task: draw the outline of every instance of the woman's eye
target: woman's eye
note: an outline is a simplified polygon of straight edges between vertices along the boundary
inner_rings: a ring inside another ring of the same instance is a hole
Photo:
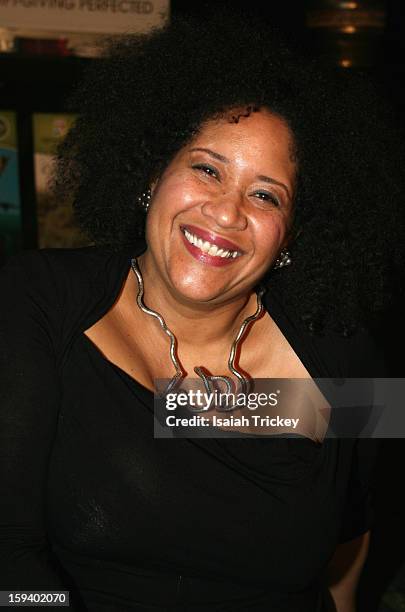
[[[204,173],[215,178],[219,178],[219,175],[215,168],[209,165],[205,164],[194,164],[192,167],[195,169],[200,170]]]
[[[259,198],[261,200],[265,202],[270,202],[276,206],[280,206],[280,203],[277,197],[272,194],[272,193],[264,191],[260,191],[255,193],[255,196]]]

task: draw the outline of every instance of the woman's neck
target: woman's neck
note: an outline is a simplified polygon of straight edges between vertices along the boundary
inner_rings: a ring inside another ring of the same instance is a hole
[[[178,341],[183,347],[199,345],[200,350],[207,346],[231,344],[240,326],[245,318],[255,312],[257,304],[257,297],[253,290],[250,294],[238,296],[226,302],[209,303],[195,302],[183,298],[170,291],[168,287],[155,276],[151,274],[145,269],[144,262],[137,260],[143,277],[144,289],[143,301],[146,306],[162,315],[166,324],[175,335]],[[159,322],[145,314],[145,325],[151,324],[159,329]],[[133,274],[133,294],[136,298],[138,291],[138,282]]]

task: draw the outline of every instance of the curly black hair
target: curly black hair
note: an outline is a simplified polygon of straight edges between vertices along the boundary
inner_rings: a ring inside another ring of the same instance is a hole
[[[285,119],[294,137],[298,167],[298,180],[294,225],[298,235],[290,248],[293,264],[285,269],[271,271],[266,280],[278,289],[294,311],[313,331],[321,333],[325,326],[346,334],[373,321],[390,302],[395,276],[402,268],[403,212],[404,187],[400,164],[399,139],[385,106],[364,78],[343,72],[336,74],[289,50],[275,31],[258,25],[252,19],[229,16],[225,19],[205,19],[177,18],[164,28],[140,35],[127,35],[109,43],[103,57],[95,61],[73,98],[72,108],[79,111],[79,117],[58,151],[54,186],[58,197],[72,198],[78,224],[95,243],[117,249],[130,247],[144,235],[145,214],[137,198],[164,169],[174,155],[195,135],[205,120],[242,106],[264,107]]]

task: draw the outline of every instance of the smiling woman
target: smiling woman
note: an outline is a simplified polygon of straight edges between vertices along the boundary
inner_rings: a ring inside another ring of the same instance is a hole
[[[1,272],[0,353],[1,489],[8,492],[0,512],[0,589],[5,590],[71,590],[71,610],[100,612],[185,610],[198,612],[323,612],[333,606],[340,612],[353,612],[356,586],[365,557],[373,518],[370,489],[376,449],[372,440],[315,436],[310,427],[308,433],[224,436],[224,429],[207,438],[154,439],[154,394],[159,380],[168,378],[171,393],[185,388],[196,375],[208,394],[222,385],[243,393],[260,379],[300,378],[314,387],[313,379],[385,376],[384,365],[367,328],[382,311],[402,258],[399,247],[392,251],[387,243],[402,244],[402,179],[395,160],[395,137],[370,90],[358,83],[340,83],[287,51],[275,34],[246,19],[208,19],[203,23],[179,20],[148,35],[131,35],[112,43],[81,84],[73,104],[82,111],[58,153],[55,188],[60,197],[73,197],[77,220],[96,245],[76,250],[44,250],[15,256]],[[306,395],[288,395],[288,417],[302,413]],[[290,422],[280,414],[271,413],[277,422]],[[260,419],[270,428],[269,416],[260,412]],[[236,427],[236,419],[222,420]]]
[[[231,123],[227,117],[205,123],[188,146],[183,147],[171,161],[154,185],[146,230],[146,239],[149,247],[140,261],[146,275],[155,277],[154,288],[160,293],[157,282],[164,283],[166,294],[172,295],[177,302],[191,300],[217,306],[236,298],[245,300],[288,242],[293,214],[293,194],[295,183],[296,167],[289,154],[292,136],[287,126],[282,120],[265,110],[258,110],[241,119],[238,123]]]

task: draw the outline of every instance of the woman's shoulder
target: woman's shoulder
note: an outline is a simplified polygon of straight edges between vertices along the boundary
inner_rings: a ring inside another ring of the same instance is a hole
[[[335,372],[342,378],[382,378],[388,376],[385,354],[377,335],[373,330],[360,324],[350,335],[344,335],[334,330],[326,329],[320,334],[315,334],[311,339],[317,350],[330,365],[331,377],[336,376]]]
[[[386,360],[384,349],[377,333],[364,323],[360,322],[355,330],[348,334],[344,334],[334,329],[328,327],[315,331],[300,317],[277,290],[272,290],[270,297],[265,293],[264,300],[266,308],[279,326],[283,332],[289,331],[295,349],[301,354],[307,357],[312,365],[312,370],[317,373],[316,377],[335,378],[382,378],[388,376]]]
[[[36,251],[24,251],[9,258],[6,263],[0,270],[0,285],[3,297],[0,303],[0,334],[8,329],[23,330],[27,338],[36,333],[43,339],[48,338],[56,351],[62,353],[78,330],[88,328],[87,322],[94,322],[109,308],[118,294],[130,267],[130,253],[124,251],[116,252],[100,247],[85,247],[76,249],[43,249]]]
[[[120,284],[128,271],[130,258],[130,253],[123,251],[115,252],[102,247],[84,247],[76,249],[44,249],[23,251],[10,257],[0,271],[0,283],[3,294],[7,294],[10,300],[27,307],[31,304],[49,313],[53,318],[59,313],[70,317],[95,305],[119,289]]]
[[[4,267],[23,268],[34,274],[40,275],[46,271],[56,273],[59,271],[67,273],[78,273],[84,275],[88,272],[93,272],[103,267],[108,261],[122,257],[124,251],[113,251],[105,247],[95,246],[89,246],[78,248],[49,248],[24,250],[7,258]]]
[[[6,276],[17,281],[19,277],[25,277],[31,288],[36,288],[38,292],[44,294],[48,292],[54,294],[60,290],[69,289],[80,293],[85,288],[106,282],[106,273],[129,259],[129,252],[121,251],[115,252],[103,247],[90,246],[79,248],[51,248],[23,251],[8,258],[2,269],[3,278]]]

